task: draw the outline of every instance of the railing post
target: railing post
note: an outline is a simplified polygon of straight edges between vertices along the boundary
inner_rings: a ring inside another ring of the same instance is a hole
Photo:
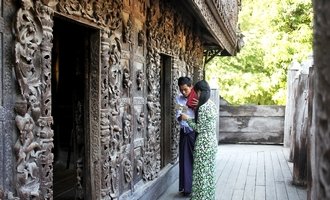
[[[219,115],[220,111],[220,103],[219,88],[217,84],[215,79],[213,78],[210,82],[211,93],[210,94],[210,98],[215,104],[218,109],[218,116],[216,122],[216,133],[218,144],[219,142],[219,127],[220,113]]]
[[[290,147],[291,143],[291,138],[293,122],[294,108],[294,100],[295,102],[294,93],[294,85],[297,81],[297,77],[298,79],[300,65],[296,62],[294,62],[289,69],[287,76],[287,96],[285,112],[284,131],[284,142],[283,140],[284,147]]]

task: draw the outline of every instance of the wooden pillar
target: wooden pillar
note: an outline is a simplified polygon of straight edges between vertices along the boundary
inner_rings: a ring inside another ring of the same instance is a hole
[[[293,96],[293,87],[296,78],[299,73],[299,63],[295,62],[293,62],[290,67],[287,76],[287,96],[285,112],[284,132],[284,139],[283,144],[284,142],[284,147],[290,147],[291,141],[291,135],[294,109],[294,103],[295,99]]]
[[[220,123],[219,125],[220,117],[220,103],[219,88],[215,80],[211,80],[210,82],[210,86],[211,90],[210,99],[214,102],[218,109],[218,116],[216,122],[216,128],[217,140],[219,143],[219,127]]]
[[[312,169],[313,177],[313,181],[311,199],[323,200],[330,199],[330,123],[330,108],[329,104],[330,100],[330,47],[330,1],[321,1],[313,0],[313,6],[315,15],[314,20],[314,52],[315,74],[314,96],[315,106],[315,117],[313,121],[315,126],[314,128],[315,140],[315,168]]]

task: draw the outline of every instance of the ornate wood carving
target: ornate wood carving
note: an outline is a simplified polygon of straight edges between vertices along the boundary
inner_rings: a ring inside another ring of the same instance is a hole
[[[177,81],[173,81],[172,84],[172,89],[173,87],[172,94],[172,109],[171,107],[172,113],[172,124],[171,147],[171,162],[174,163],[178,160],[179,147],[180,129],[179,124],[177,120],[175,115],[176,111],[175,106],[175,101],[177,94],[181,93],[180,92],[178,86]],[[172,67],[172,72],[173,72],[172,76],[173,80],[178,80],[178,79],[180,76],[180,72],[179,61],[178,59],[174,59],[174,63]]]
[[[112,30],[116,30],[120,25],[122,20],[120,16],[123,6],[122,0],[103,0],[105,1],[91,0],[82,1],[76,0],[60,0],[56,8],[58,12],[82,18],[96,24],[101,27]]]
[[[120,85],[121,71],[120,65],[121,57],[121,46],[119,37],[118,37],[110,32],[105,31],[102,33],[101,48],[101,62],[102,60],[101,85],[102,111],[101,116],[101,155],[102,169],[101,192],[101,199],[116,198],[119,196],[119,169],[121,161],[120,154],[120,148],[123,142],[123,138],[121,134],[122,126],[119,121],[120,120],[119,99],[121,95]]]
[[[158,77],[160,77],[160,56],[155,41],[155,36],[154,31],[152,28],[151,18],[152,14],[150,14],[148,20],[149,20],[147,32],[149,39],[147,42],[147,86],[148,90],[147,103],[147,108],[148,112],[147,119],[147,139],[146,143],[144,147],[144,155],[143,180],[152,180],[158,177],[158,173],[160,170],[160,128],[160,93],[159,89],[160,87],[160,83]]]
[[[131,162],[129,158],[125,158],[123,161],[123,176],[126,184],[131,182],[133,178],[133,171]]]
[[[217,38],[221,45],[232,54],[234,54],[236,49],[237,41],[237,35],[236,37],[237,29],[236,25],[237,23],[238,10],[240,9],[240,1],[215,0],[206,0],[208,1],[200,0],[192,0],[198,8],[207,23],[218,38]]]
[[[129,67],[129,62],[127,61],[124,67],[123,72],[123,86],[129,96],[129,94],[132,83],[130,75],[130,71],[131,71]]]
[[[144,82],[144,77],[143,70],[138,70],[137,73],[136,82],[137,86],[137,90],[142,90]]]
[[[45,0],[40,1],[22,0],[22,5],[17,14],[14,27],[16,39],[15,44],[15,71],[20,93],[15,109],[17,113],[15,121],[20,137],[15,144],[17,180],[17,198],[25,199],[31,195],[38,199],[52,199],[53,157],[51,151],[53,147],[53,139],[51,107],[51,60],[53,16],[53,10],[74,19],[90,23],[101,28],[101,47],[96,44],[91,45],[92,51],[97,52],[101,49],[100,68],[90,69],[90,84],[89,93],[93,94],[89,102],[89,125],[90,143],[88,147],[90,151],[89,160],[84,160],[80,155],[76,163],[77,177],[77,198],[81,198],[92,192],[91,198],[116,199],[135,182],[142,178],[146,181],[156,179],[160,170],[160,69],[160,52],[176,57],[186,64],[187,69],[175,67],[173,80],[177,80],[180,71],[185,70],[192,74],[196,67],[201,66],[202,56],[202,44],[197,35],[192,34],[192,29],[171,4],[166,5],[157,1],[149,9],[146,23],[146,1],[140,0],[136,3],[138,10],[129,14],[128,20],[123,24],[122,14],[123,0],[107,0],[103,1],[91,0],[86,1],[70,0],[61,0],[57,1]],[[90,181],[95,191],[84,191],[84,168],[88,161],[93,174]],[[177,160],[178,146],[178,129],[173,127],[172,144],[172,161]],[[132,48],[123,50],[122,42],[131,44]],[[93,56],[91,62],[99,63],[98,56]],[[123,32],[118,35],[121,24]],[[177,91],[173,91],[173,100]],[[174,81],[173,88],[178,88]],[[148,52],[145,56],[145,47]],[[132,5],[131,1],[125,3]],[[135,19],[141,20],[136,23]],[[130,104],[134,104],[131,109]]]
[[[126,23],[124,21],[123,24],[123,42],[128,43],[129,43],[130,46],[132,42],[131,38],[132,32],[132,15],[129,15],[129,16]]]
[[[14,29],[14,33],[16,37],[15,46],[15,57],[16,64],[15,71],[20,90],[20,94],[17,99],[15,108],[17,115],[15,119],[19,135],[14,148],[16,153],[16,164],[17,180],[16,184],[17,196],[21,199],[27,199],[31,198],[40,199],[52,199],[52,179],[53,175],[52,168],[53,156],[52,152],[53,144],[53,132],[51,128],[52,121],[51,110],[51,95],[50,87],[51,73],[50,65],[51,67],[52,29],[53,24],[52,17],[53,13],[52,9],[39,2],[27,1],[21,1],[21,7],[17,12]]]
[[[138,46],[143,46],[145,42],[145,35],[143,30],[140,30],[138,33]]]

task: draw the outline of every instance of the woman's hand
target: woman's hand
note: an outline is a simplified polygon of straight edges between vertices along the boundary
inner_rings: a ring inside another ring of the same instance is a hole
[[[181,120],[185,120],[189,119],[189,116],[187,114],[181,113],[180,118],[181,116]]]
[[[192,105],[196,107],[198,104],[199,100],[195,98],[193,98],[192,101]]]

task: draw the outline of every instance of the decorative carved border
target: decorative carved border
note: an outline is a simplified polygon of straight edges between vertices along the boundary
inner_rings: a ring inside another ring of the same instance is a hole
[[[237,36],[236,35],[236,27],[232,27],[231,23],[229,22],[227,18],[226,13],[220,11],[223,11],[221,10],[214,10],[212,13],[212,9],[218,8],[219,6],[217,5],[225,6],[225,4],[222,4],[215,0],[211,1],[211,0],[206,1],[202,0],[195,0],[191,1],[193,2],[200,12],[202,16],[206,21],[208,26],[210,27],[213,32],[213,36],[217,39],[221,46],[225,49],[232,55],[234,55],[236,51]],[[219,15],[220,12],[220,17]]]

